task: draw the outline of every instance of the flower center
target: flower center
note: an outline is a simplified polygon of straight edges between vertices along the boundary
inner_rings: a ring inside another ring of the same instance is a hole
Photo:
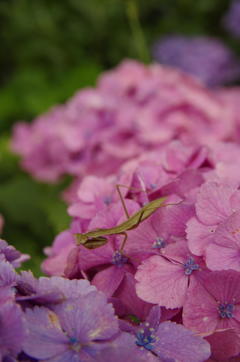
[[[194,258],[190,257],[186,262],[184,265],[184,271],[185,275],[191,275],[193,271],[199,270],[199,268],[200,268],[198,264],[196,264]]]
[[[111,196],[105,196],[103,199],[104,204],[108,206],[113,202],[111,201],[113,201]]]
[[[81,346],[78,340],[79,339],[74,338],[76,337],[71,337],[69,340],[70,346],[69,346],[71,350],[75,350],[73,351],[78,352],[81,350]]]
[[[152,246],[152,248],[156,249],[160,249],[165,247],[166,245],[166,243],[163,238],[159,237],[157,237],[153,243]]]
[[[136,341],[136,345],[142,347],[143,347],[149,351],[152,351],[154,347],[154,343],[157,341],[157,337],[153,334],[154,330],[153,328],[149,328],[149,323],[145,323],[145,326],[137,332],[136,337],[137,337]]]
[[[234,305],[230,303],[221,303],[218,307],[218,311],[222,319],[223,318],[232,318],[233,316]]]
[[[113,255],[112,262],[112,264],[117,265],[115,266],[121,267],[125,264],[127,263],[128,259],[121,251],[117,250]]]

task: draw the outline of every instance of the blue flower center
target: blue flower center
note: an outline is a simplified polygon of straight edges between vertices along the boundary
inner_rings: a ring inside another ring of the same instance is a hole
[[[128,259],[121,251],[117,250],[113,255],[112,262],[112,264],[117,265],[115,266],[121,267],[125,264],[127,263]]]
[[[111,201],[113,201],[111,196],[105,196],[103,199],[104,204],[108,206],[113,202]]]
[[[200,268],[201,267],[197,264],[195,262],[194,258],[190,257],[186,262],[184,265],[184,271],[185,275],[191,275],[193,271],[199,270]]]
[[[150,189],[152,190],[156,189],[157,185],[153,183],[150,184]]]
[[[148,323],[145,323],[144,328],[141,329],[137,332],[136,337],[137,337],[136,342],[135,342],[137,346],[142,347],[149,351],[152,351],[154,348],[154,344],[157,340],[157,337],[153,334],[154,330],[153,328],[150,328]]]
[[[166,243],[164,239],[160,237],[157,237],[152,245],[152,248],[156,249],[160,249],[165,247],[167,243]]]
[[[71,350],[75,350],[73,351],[78,352],[81,350],[81,345],[78,340],[78,339],[74,337],[70,337],[69,340],[70,346],[69,346]]]
[[[218,307],[218,311],[222,319],[223,318],[232,318],[233,316],[234,305],[230,303],[221,303]]]

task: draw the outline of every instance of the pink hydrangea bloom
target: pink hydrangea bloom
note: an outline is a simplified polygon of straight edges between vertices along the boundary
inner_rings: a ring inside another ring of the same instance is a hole
[[[65,269],[68,256],[71,250],[75,248],[75,241],[74,237],[70,231],[67,230],[60,233],[55,239],[51,248],[45,248],[45,253],[48,257],[43,262],[41,267],[44,272],[48,275],[63,276],[64,274],[64,269]]]
[[[232,138],[235,142],[239,143],[240,129],[240,115],[239,111],[240,103],[239,104],[240,96],[240,87],[226,87],[224,88],[220,88],[220,89],[216,91],[216,95],[223,101],[224,101],[226,105],[232,113],[234,118],[235,124],[235,131],[233,135],[232,134]]]
[[[186,327],[198,333],[211,334],[219,330],[228,329],[232,329],[237,332],[236,339],[239,340],[240,324],[240,273],[232,270],[228,270],[224,271],[219,271],[211,272],[200,281],[202,282],[194,286],[190,287],[186,301],[183,310],[183,322]]]
[[[85,89],[80,91],[64,105],[58,106],[36,119],[32,124],[20,123],[15,126],[12,144],[13,149],[22,156],[22,166],[36,178],[53,182],[57,180],[65,173],[79,176],[89,174],[105,176],[116,171],[123,162],[144,152],[156,149],[177,138],[185,142],[198,145],[210,145],[220,140],[227,140],[233,137],[235,122],[232,110],[228,103],[218,95],[208,90],[194,79],[182,72],[155,64],[146,66],[135,61],[125,61],[113,70],[102,75],[95,89]]]
[[[75,202],[72,203],[68,209],[69,216],[84,218],[82,219],[91,219],[100,210],[107,207],[115,202],[119,201],[119,194],[118,196],[116,185],[125,185],[126,187],[122,188],[121,192],[123,196],[128,192],[127,188],[131,181],[132,175],[127,173],[118,177],[110,176],[106,178],[102,178],[94,176],[86,176],[81,182],[77,191]]]
[[[238,355],[240,352],[240,339],[237,335],[236,331],[232,329],[228,329],[224,330],[218,331],[206,337],[206,339],[210,344],[211,346],[212,356],[214,359],[214,361],[232,361],[231,357],[234,356]]]
[[[231,185],[212,182],[207,182],[200,187],[197,197],[197,200],[195,206],[196,214],[187,224],[187,236],[189,248],[193,254],[199,255],[203,255],[206,248],[213,239],[217,226],[224,221],[235,211],[240,208],[240,193],[237,189]]]
[[[154,303],[169,308],[175,308],[182,307],[186,299],[186,296],[189,285],[197,283],[196,277],[204,266],[204,264],[200,258],[194,256],[189,252],[186,241],[182,240],[174,244],[168,245],[164,250],[163,256],[157,255],[151,257],[146,260],[138,267],[138,271],[135,275],[137,282],[136,288],[137,294],[140,298],[150,303]]]
[[[91,250],[86,249],[84,246],[80,246],[73,251],[72,255],[70,254],[66,264],[65,273],[66,276],[75,276],[76,271],[81,271],[90,278],[93,285],[110,297],[118,288],[123,281],[127,272],[134,273],[137,265],[141,256],[134,252],[126,254],[124,249],[121,248],[123,238],[109,237],[108,243],[101,247]],[[89,224],[89,230],[96,229],[100,227],[107,228],[116,226],[124,220],[127,220],[120,202],[109,206],[109,208],[99,211]],[[130,215],[138,210],[139,208],[138,204],[131,200],[126,200],[126,205]]]
[[[231,269],[236,270],[240,273],[240,211],[234,213],[223,223],[217,228],[212,241],[206,249],[206,263],[209,269],[214,270],[226,270]]]
[[[148,219],[143,222],[135,229],[128,232],[128,237],[125,248],[127,253],[135,251],[139,252],[144,251],[150,256],[164,252],[164,248],[170,243],[172,243],[185,236],[185,230],[186,222],[191,218],[194,213],[194,210],[192,205],[180,202],[176,197],[176,200],[168,198],[167,203],[170,206],[164,206],[152,214]]]

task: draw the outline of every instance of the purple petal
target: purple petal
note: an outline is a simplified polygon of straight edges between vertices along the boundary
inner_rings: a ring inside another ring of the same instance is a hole
[[[54,357],[65,352],[68,348],[68,338],[61,328],[58,317],[55,313],[44,307],[36,307],[32,310],[27,308],[25,315],[29,332],[25,341],[23,347],[24,352],[30,356],[39,359],[46,359]]]
[[[114,311],[112,305],[107,303],[106,297],[101,292],[93,292],[81,297],[76,301],[68,301],[55,307],[54,310],[58,315],[63,328],[69,336],[73,336],[78,339],[83,344],[93,340],[104,340],[110,338],[118,332],[118,321],[114,315]]]
[[[192,332],[181,325],[171,322],[164,322],[160,324],[160,325],[156,334],[158,338],[154,345],[154,350],[161,356],[165,358],[171,358],[175,361],[184,362],[201,362],[207,360],[210,355],[210,347],[208,342],[204,340],[200,337],[193,334]]]
[[[143,362],[147,361],[152,362],[159,361],[159,359],[149,352],[145,350],[142,350],[138,347],[137,347],[135,342],[136,338],[132,335],[124,332],[117,338],[107,347],[102,350],[97,357],[97,362],[120,362],[124,361],[131,362]]]
[[[12,353],[15,357],[21,350],[25,335],[26,332],[24,323],[23,314],[19,306],[15,304],[8,302],[0,306],[0,355],[5,356]]]

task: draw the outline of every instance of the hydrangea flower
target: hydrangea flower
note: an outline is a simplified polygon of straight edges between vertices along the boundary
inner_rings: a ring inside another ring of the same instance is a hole
[[[214,270],[226,270],[231,269],[236,270],[240,272],[240,234],[240,211],[234,213],[223,223],[217,228],[211,243],[206,249],[206,263],[209,269]],[[218,261],[221,260],[221,262]]]
[[[235,142],[235,146],[236,148],[238,143],[239,145],[240,127],[240,116],[239,107],[240,101],[239,103],[240,97],[240,89],[239,85],[234,87],[224,87],[216,90],[216,95],[223,101],[224,101],[229,110],[231,111],[234,118],[235,126],[235,131],[231,139]],[[236,159],[232,159],[232,163],[238,164],[238,159],[234,158]],[[238,175],[238,170],[237,166],[235,170]]]
[[[66,267],[67,261],[68,256],[75,247],[75,241],[74,236],[70,230],[65,230],[56,236],[51,247],[45,248],[44,251],[48,258],[44,260],[41,266],[44,273],[48,274],[46,275],[64,276],[64,271]]]
[[[84,246],[79,246],[76,250],[76,255],[70,253],[65,271],[66,276],[74,276],[73,272],[75,269],[84,272],[85,275],[91,275],[91,283],[110,297],[117,289],[123,281],[126,272],[134,273],[136,269],[135,263],[136,264],[140,256],[133,252],[126,255],[125,249],[122,249],[122,237],[118,239],[110,237],[109,242],[102,247],[91,250],[86,249]],[[100,211],[90,223],[89,228],[94,230],[100,227],[108,228],[118,225],[121,221],[126,220],[123,208],[120,202],[113,205],[110,205],[108,209]],[[139,208],[138,204],[131,200],[126,200],[126,205],[130,215],[138,210]],[[74,266],[76,262],[78,266]],[[142,253],[144,258],[144,253]]]
[[[206,337],[206,340],[210,343],[211,347],[212,357],[217,361],[228,361],[235,362],[230,358],[233,356],[237,356],[240,352],[240,339],[237,335],[236,331],[232,329],[224,329],[226,330],[221,330],[214,333]]]
[[[237,37],[240,37],[240,1],[238,0],[232,0],[230,7],[225,15],[223,19],[223,24],[227,31],[228,30],[233,36]]]
[[[68,212],[70,216],[76,217],[80,217],[86,219],[90,219],[100,210],[107,207],[115,202],[119,201],[119,196],[117,192],[116,185],[121,184],[126,186],[122,191],[123,197],[127,192],[127,188],[128,184],[131,179],[131,175],[126,173],[121,177],[114,177],[110,176],[106,178],[102,178],[94,176],[86,176],[81,183],[77,191],[77,196],[75,202],[68,208]]]
[[[227,48],[219,39],[201,36],[195,37],[187,37],[179,35],[173,35],[169,36],[166,36],[154,44],[153,55],[156,60],[163,64],[176,67],[197,77],[205,84],[209,86],[217,86],[236,80],[239,76],[240,66],[230,49]]]
[[[0,262],[0,288],[3,287],[13,287],[15,284],[16,286],[17,275],[14,269],[10,263],[9,262],[1,261]]]
[[[182,307],[186,299],[186,296],[189,285],[197,283],[196,276],[204,266],[204,264],[200,258],[193,255],[189,252],[186,241],[182,240],[174,244],[169,245],[165,248],[163,256],[159,255],[152,256],[146,260],[138,267],[138,271],[135,275],[137,282],[136,288],[137,294],[141,299],[150,303],[154,303],[167,308],[175,308]]]
[[[45,277],[41,277],[38,279],[34,278],[31,272],[22,271],[17,280],[16,287],[17,294],[15,299],[20,303],[24,305],[28,302],[27,306],[44,305],[50,307],[68,300],[76,299],[80,296],[82,296],[96,290],[87,280],[69,280],[61,277],[55,276],[49,278]]]
[[[239,316],[240,306],[240,273],[232,270],[227,270],[225,271],[215,271],[210,273],[202,279],[201,283],[190,288],[183,310],[183,322],[186,327],[198,333],[211,334],[219,330],[232,329],[237,332],[236,339],[239,340],[240,322]]]
[[[19,352],[21,352],[23,343],[26,335],[26,331],[24,321],[23,314],[19,306],[11,302],[2,303],[0,302],[0,359],[3,361],[8,361],[8,357],[10,361],[16,357]]]
[[[151,215],[148,219],[143,222],[135,229],[128,232],[128,238],[126,244],[126,252],[129,253],[135,251],[141,252],[145,251],[149,256],[161,253],[168,244],[176,241],[176,240],[185,236],[185,231],[186,223],[193,215],[193,209],[192,205],[182,203],[182,202],[172,200],[168,198],[167,204],[173,204],[171,205],[162,207]]]
[[[187,223],[187,236],[189,248],[193,254],[199,255],[203,255],[207,246],[210,244],[213,239],[217,226],[223,222],[234,212],[240,207],[240,194],[239,190],[231,185],[213,182],[207,182],[200,187],[197,197],[197,200],[195,205],[196,213],[196,217],[191,218]]]
[[[30,258],[29,255],[23,254],[22,254],[17,250],[16,250],[14,246],[10,245],[4,240],[0,239],[0,260],[4,260],[12,264],[14,268],[16,268],[20,267],[22,263]]]
[[[24,342],[23,349],[26,354],[39,360],[52,361],[63,360],[67,361],[76,360],[85,360],[93,361],[99,350],[105,346],[118,332],[118,322],[114,314],[112,306],[108,304],[105,296],[99,292],[92,292],[73,300],[67,301],[57,306],[52,310],[42,307],[34,307],[34,309],[26,309],[25,316],[29,332]]]
[[[125,324],[122,327],[132,333],[135,333],[136,337],[136,344],[146,355],[146,360],[149,350],[154,356],[158,356],[160,360],[185,362],[188,361],[194,362],[206,360],[210,355],[210,347],[208,343],[200,337],[195,335],[181,325],[168,321],[160,323],[161,311],[158,306],[153,306],[145,322],[136,327]]]
[[[225,102],[189,76],[178,71],[155,64],[149,66],[133,61],[125,61],[115,69],[104,74],[99,81],[96,88],[82,90],[64,105],[56,107],[45,114],[37,118],[32,124],[20,123],[15,126],[12,145],[14,150],[22,156],[22,166],[36,178],[53,182],[57,180],[65,173],[79,176],[88,175],[105,176],[116,172],[123,163],[131,157],[135,157],[147,151],[157,150],[172,140],[176,139],[196,145],[206,145],[213,144],[218,140],[230,139],[234,133],[234,119],[230,108],[226,106]],[[230,65],[230,61],[224,50],[220,60]],[[227,73],[222,71],[218,73],[222,75]],[[228,67],[232,72],[234,67]]]
[[[146,360],[150,362],[155,362],[159,361],[159,358],[155,356],[150,352],[140,350],[137,346],[135,342],[135,337],[128,333],[121,333],[109,346],[101,350],[95,359],[99,362],[121,362],[125,360],[129,362],[145,362]]]

